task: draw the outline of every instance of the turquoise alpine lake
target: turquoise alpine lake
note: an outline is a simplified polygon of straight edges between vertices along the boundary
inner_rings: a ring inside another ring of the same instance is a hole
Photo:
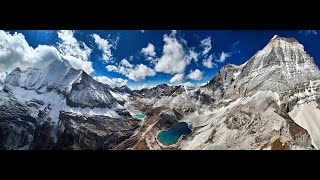
[[[167,131],[163,131],[159,132],[157,138],[160,143],[167,146],[177,143],[181,136],[184,135],[188,135],[192,132],[191,131],[189,128],[187,123],[183,122],[179,122],[171,126]]]
[[[134,116],[140,119],[144,119],[146,116],[147,115],[141,114],[135,114]]]

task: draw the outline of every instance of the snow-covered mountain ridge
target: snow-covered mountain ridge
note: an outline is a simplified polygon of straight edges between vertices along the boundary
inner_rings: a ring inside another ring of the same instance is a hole
[[[96,81],[82,70],[76,70],[66,61],[53,61],[46,67],[42,69],[32,68],[25,69],[17,68],[8,75],[4,81],[0,81],[0,149],[320,149],[320,72],[312,57],[308,55],[303,46],[296,39],[274,36],[267,45],[255,54],[246,62],[239,66],[231,64],[222,67],[206,85],[193,89],[189,89],[182,85],[172,85],[162,84],[152,88],[133,91],[126,86],[114,88]],[[186,122],[191,130],[191,134],[181,139],[174,146],[166,147],[159,143],[156,137],[159,131],[165,130],[176,122]],[[146,119],[139,120],[131,116],[138,113],[142,113],[147,115]]]
[[[0,144],[1,149],[27,149],[33,146],[36,137],[34,133],[44,125],[47,131],[44,136],[54,143],[58,141],[57,132],[62,129],[61,122],[70,123],[61,120],[61,113],[73,113],[74,115],[91,117],[98,116],[104,116],[108,118],[112,118],[124,121],[132,117],[124,106],[128,99],[129,94],[125,92],[119,92],[108,85],[96,81],[83,71],[74,69],[67,61],[60,61],[56,60],[51,62],[48,66],[42,69],[34,68],[30,68],[23,70],[18,67],[11,72],[6,78],[4,82],[0,84],[0,104],[1,108],[0,117],[1,121],[0,126],[2,128]],[[28,118],[20,117],[19,111],[23,111]],[[21,134],[22,137],[18,138],[12,134]],[[12,109],[9,114],[6,115],[6,109]],[[20,124],[23,118],[24,123]],[[27,137],[27,140],[21,141]],[[124,124],[125,122],[118,122]]]

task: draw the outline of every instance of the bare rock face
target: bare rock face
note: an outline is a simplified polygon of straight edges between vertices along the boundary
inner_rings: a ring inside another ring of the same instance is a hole
[[[159,120],[158,121],[155,125],[156,126],[160,129],[168,128],[172,125],[178,122],[178,120],[175,113],[173,111],[169,110],[165,111],[162,111],[159,116]]]
[[[294,39],[292,38],[286,38],[276,37],[269,42],[267,46],[253,56],[243,67],[240,73],[227,93],[231,97],[238,94],[244,96],[248,94],[253,94],[260,90],[269,90],[279,92],[290,90],[294,90],[295,87],[301,85],[301,84],[320,79],[320,72],[318,68],[315,64],[313,58],[306,53],[303,46]]]
[[[30,145],[29,149],[32,150],[50,150],[55,149],[55,127],[48,121],[46,121],[41,124],[40,125],[39,123],[34,132],[34,139]]]
[[[132,90],[127,86],[126,85],[119,87],[115,87],[114,89],[115,91],[123,93],[128,93],[126,94],[132,95],[136,93],[137,92]]]
[[[57,149],[72,149],[95,150],[111,149],[124,140],[128,138],[133,135],[135,131],[139,126],[139,120],[123,120],[113,119],[108,117],[102,116],[93,116],[91,117],[81,116],[71,113],[66,112],[62,112],[59,118],[60,120],[58,128],[57,143],[55,147]]]
[[[33,135],[35,128],[36,120],[34,117],[30,116],[28,110],[21,104],[14,101],[10,101],[4,105],[0,105],[0,149],[2,150],[6,149],[10,150],[23,149],[25,148],[28,149],[29,145],[33,140]]]
[[[238,66],[232,64],[228,64],[220,69],[220,71],[203,87],[212,91],[212,96],[217,100],[219,100],[223,98],[226,92],[230,87],[236,79],[238,75],[239,75],[242,68]]]

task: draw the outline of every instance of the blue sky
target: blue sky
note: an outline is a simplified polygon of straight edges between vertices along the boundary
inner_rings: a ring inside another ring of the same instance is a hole
[[[130,87],[135,88],[146,86],[152,86],[163,83],[173,84],[186,83],[197,85],[203,84],[210,80],[221,67],[229,63],[239,65],[245,62],[259,50],[263,48],[275,34],[284,37],[294,37],[304,46],[307,53],[313,57],[318,66],[320,62],[320,39],[318,31],[312,30],[229,30],[178,30],[176,31],[166,30],[85,30],[65,31],[65,32],[53,30],[12,30],[8,32],[12,35],[16,32],[23,34],[26,42],[35,49],[40,45],[46,45],[56,47],[66,59],[71,58],[72,65],[75,64],[76,68],[85,68],[85,71],[98,80],[105,83],[115,82],[114,86],[118,86],[126,84]],[[73,55],[76,53],[82,54],[81,56]],[[75,59],[69,56],[77,56]],[[83,62],[83,66],[78,64]]]

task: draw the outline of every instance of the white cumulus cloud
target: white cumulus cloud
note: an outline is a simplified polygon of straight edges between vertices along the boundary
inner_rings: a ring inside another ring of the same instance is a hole
[[[185,70],[186,66],[190,63],[190,59],[186,53],[185,55],[185,51],[183,47],[178,41],[175,36],[176,35],[176,31],[172,31],[172,33],[168,36],[166,33],[163,37],[163,42],[164,40],[165,44],[163,47],[163,55],[159,58],[157,63],[156,64],[155,69],[157,72],[161,72],[170,74],[183,73]]]
[[[220,58],[216,60],[217,62],[222,63],[226,60],[226,58],[233,56],[232,55],[232,53],[227,53],[223,52],[220,54]]]
[[[150,89],[151,88],[156,86],[157,85],[144,84],[142,85],[135,85],[127,86],[132,90],[140,90],[146,88]]]
[[[111,72],[114,71],[116,72],[118,69],[115,65],[108,65],[107,64],[106,69]]]
[[[125,59],[124,59],[119,63],[122,65],[129,68],[133,68],[133,66],[130,62]]]
[[[190,59],[191,61],[193,59],[196,63],[198,60],[199,53],[196,52],[192,50],[189,50],[189,55],[188,56]]]
[[[108,84],[109,85],[113,88],[116,87],[120,87],[126,85],[128,81],[127,79],[117,78],[109,78],[105,76],[95,76],[97,77],[92,77],[96,80],[104,84]]]
[[[216,64],[212,62],[213,58],[213,57],[211,54],[210,56],[202,60],[204,61],[202,62],[205,67],[210,68],[214,68],[212,67],[217,65]]]
[[[110,65],[106,66],[106,69],[111,72],[116,72],[121,74],[127,77],[132,80],[136,81],[140,81],[145,80],[146,77],[149,76],[155,76],[156,74],[156,72],[152,69],[143,64],[135,65],[132,64],[125,59],[123,59],[118,66]]]
[[[170,83],[182,83],[185,79],[184,74],[178,74],[174,75],[170,80]]]
[[[196,87],[193,83],[189,82],[187,82],[179,84],[187,88],[192,88]]]
[[[51,46],[44,45],[40,45],[35,48],[31,47],[26,40],[23,34],[19,33],[10,34],[10,33],[0,30],[0,74],[9,73],[17,67],[24,69],[31,67],[42,68],[46,67],[51,61],[58,60],[62,61],[61,57],[58,51],[55,47]]]
[[[211,37],[208,37],[202,40],[201,41],[201,47],[205,50],[203,50],[202,54],[205,55],[208,53],[209,53],[209,52],[212,48],[211,41]]]
[[[187,78],[193,80],[202,80],[203,78],[203,72],[202,72],[198,69],[197,69],[193,71],[191,69],[190,74],[187,75]]]
[[[98,34],[92,34],[92,36],[94,39],[94,40],[98,47],[98,49],[102,51],[102,58],[105,62],[109,62],[112,57],[111,47],[112,49],[113,47],[113,45],[106,39],[101,38]]]
[[[171,30],[172,37],[173,35],[174,37],[177,33],[177,30]]]
[[[141,64],[137,65],[134,69],[130,69],[129,73],[127,77],[130,79],[134,80],[135,81],[140,81],[145,80],[145,77],[148,76],[155,76],[156,74],[154,70],[150,68],[143,64]]]
[[[85,72],[89,74],[93,72],[94,72],[94,70],[92,66],[92,62],[89,59],[92,49],[87,46],[84,42],[79,42],[74,36],[74,31],[70,30],[61,30],[57,32],[58,34],[58,39],[59,37],[60,41],[58,44],[58,49],[63,58],[64,58],[69,61],[72,66],[76,69],[81,69],[85,71]]]
[[[153,44],[149,43],[148,43],[147,47],[143,48],[142,47],[141,53],[145,55],[148,59],[148,60],[152,60],[153,59],[152,57],[156,56],[155,48]]]

